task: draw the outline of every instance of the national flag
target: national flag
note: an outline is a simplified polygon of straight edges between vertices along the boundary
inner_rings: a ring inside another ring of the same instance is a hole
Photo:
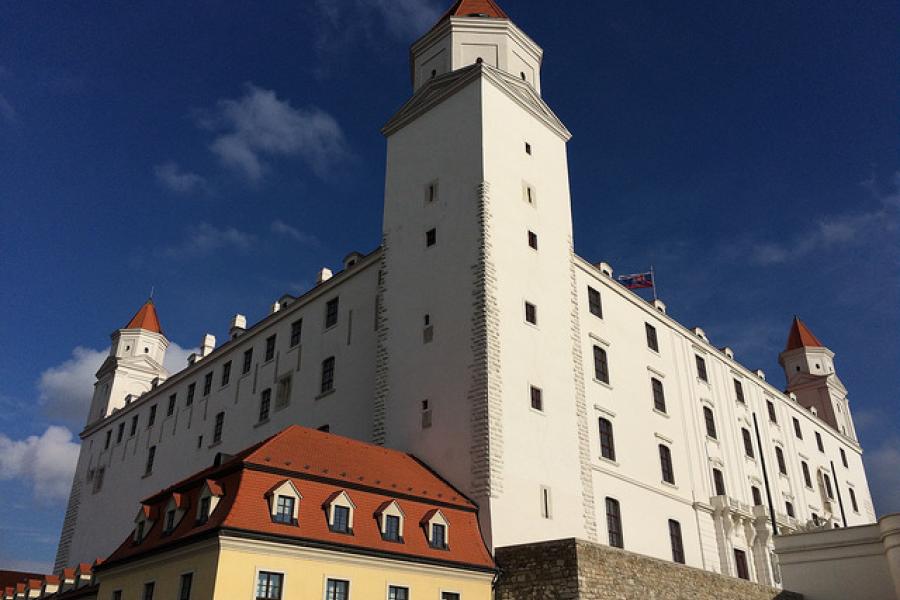
[[[629,289],[635,289],[650,288],[654,287],[653,274],[652,270],[644,273],[631,274],[627,275],[622,275],[617,278],[620,283]]]

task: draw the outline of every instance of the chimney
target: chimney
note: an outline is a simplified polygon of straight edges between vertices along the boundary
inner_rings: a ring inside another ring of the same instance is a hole
[[[200,357],[202,358],[207,356],[212,353],[215,347],[216,343],[216,338],[211,334],[207,333],[204,337],[201,344]]]
[[[317,285],[321,284],[330,279],[333,275],[332,271],[328,267],[324,267],[320,269],[317,275]]]
[[[708,341],[704,331],[702,328],[698,327],[693,327],[692,331],[696,336],[703,340]]]
[[[199,357],[197,353],[191,353],[188,358],[187,360],[188,364],[188,366],[190,366],[196,363]]]
[[[605,262],[600,262],[593,265],[599,270],[600,270],[603,275],[612,278],[613,276],[613,268],[609,263]]]
[[[243,333],[246,329],[246,317],[241,314],[236,314],[232,319],[229,331],[229,334],[232,340],[237,337]]]
[[[734,354],[732,349],[731,348],[726,346],[727,347],[722,348],[721,350],[725,355],[727,358],[732,359],[734,358]]]
[[[764,371],[761,369],[757,369],[755,372],[758,377],[763,380],[765,380],[766,379]]]
[[[654,299],[652,302],[653,306],[659,311],[664,314],[666,314],[666,304],[662,301],[658,299]]]

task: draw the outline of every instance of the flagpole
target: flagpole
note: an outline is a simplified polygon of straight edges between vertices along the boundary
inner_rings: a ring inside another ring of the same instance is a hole
[[[657,294],[657,290],[656,279],[653,265],[651,264],[650,268],[652,284],[653,294],[653,298],[655,302],[658,299]]]

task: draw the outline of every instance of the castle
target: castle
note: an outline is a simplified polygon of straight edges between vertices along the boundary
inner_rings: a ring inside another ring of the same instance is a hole
[[[491,0],[459,0],[411,49],[412,96],[383,127],[387,148],[382,245],[369,254],[349,253],[340,272],[321,271],[317,285],[303,295],[280,297],[267,317],[251,326],[238,314],[223,345],[208,335],[185,369],[170,376],[161,366],[168,342],[153,303],[148,301],[127,325],[113,333],[109,357],[99,370],[56,558],[57,568],[109,554],[134,527],[136,505],[159,490],[295,423],[413,453],[476,503],[488,548],[573,536],[768,584],[780,582],[771,539],[776,531],[871,523],[875,516],[845,389],[837,376],[832,353],[795,317],[780,362],[787,378],[787,392],[737,362],[731,349],[715,347],[700,328],[686,328],[667,315],[663,301],[646,301],[616,281],[611,265],[587,261],[574,252],[566,148],[570,133],[541,97],[542,50]]]

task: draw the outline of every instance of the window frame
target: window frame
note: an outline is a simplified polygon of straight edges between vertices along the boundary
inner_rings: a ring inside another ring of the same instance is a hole
[[[779,473],[781,475],[787,476],[787,469],[786,462],[784,454],[784,450],[779,445],[775,445],[774,450],[775,455]]]
[[[767,410],[769,421],[773,424],[778,424],[777,414],[774,403],[771,399],[766,399],[767,406]]]
[[[705,430],[707,437],[718,441],[718,433],[716,425],[714,412],[712,407],[704,404],[702,408],[704,418]]]
[[[699,355],[700,354],[695,354],[695,363],[697,378],[701,381],[709,384],[709,376],[706,364],[705,358]]]
[[[537,318],[537,306],[534,304],[526,300],[524,303],[524,307],[525,313],[524,315],[526,323],[528,323],[536,327],[538,323]]]
[[[531,409],[543,413],[544,411],[544,406],[542,388],[534,385],[529,385],[529,396]]]
[[[684,550],[682,532],[680,522],[674,519],[669,519],[668,521],[670,544],[672,552],[672,561],[679,564],[686,564],[686,560]]]
[[[649,323],[645,321],[645,331],[647,343],[648,348],[653,351],[659,353],[659,344],[657,331],[655,327]]]
[[[325,306],[324,325],[324,329],[327,330],[337,325],[339,321],[339,311],[340,307],[339,300],[339,296],[335,296],[327,301]]]
[[[289,341],[289,347],[292,348],[296,347],[300,345],[302,334],[302,327],[303,319],[299,318],[291,323],[291,331]]]
[[[599,417],[598,419],[600,452],[601,458],[614,462],[616,462],[616,458],[614,432],[613,422],[605,417]]]
[[[262,389],[260,396],[259,412],[258,417],[258,424],[269,420],[271,407],[271,400],[272,392],[271,388]]]
[[[258,569],[256,575],[256,583],[254,587],[254,596],[255,600],[282,600],[284,596],[284,584],[285,576],[284,572],[274,571],[270,571]],[[271,595],[272,591],[272,579],[277,577],[277,587],[274,587],[278,595]],[[265,590],[261,590],[263,576],[267,577],[266,578]],[[260,595],[260,591],[265,591],[265,595]]]
[[[244,351],[243,355],[242,366],[242,375],[245,375],[249,373],[252,367],[253,351],[253,346]]]
[[[590,314],[602,319],[603,315],[602,296],[599,291],[591,286],[588,286],[588,306]]]
[[[727,496],[727,488],[725,484],[724,472],[719,467],[712,467],[713,489],[715,496]]]
[[[663,382],[658,377],[651,377],[651,386],[653,397],[653,406],[656,411],[664,414],[668,414],[667,409]]]
[[[607,496],[605,499],[605,508],[607,522],[608,546],[624,549],[624,539],[621,512],[621,505],[618,499]]]
[[[190,600],[192,590],[193,576],[193,572],[180,573],[179,584],[178,600]]]
[[[221,442],[223,433],[224,422],[225,412],[220,410],[215,416],[214,428],[213,433],[213,444]]]
[[[334,355],[323,359],[321,366],[320,389],[320,395],[332,392],[335,388],[334,382],[335,376],[336,360]]]
[[[660,462],[662,481],[671,485],[675,485],[675,481],[674,468],[672,458],[671,449],[668,445],[660,443],[658,446],[658,450]]]
[[[735,392],[736,401],[742,404],[746,404],[746,399],[743,388],[742,381],[737,378],[733,378],[733,384]]]
[[[594,344],[592,349],[594,365],[594,379],[609,386],[610,384],[610,375],[608,353],[606,349],[600,345]]]
[[[294,516],[297,511],[296,505],[297,501],[296,497],[292,495],[282,494],[276,494],[274,500],[274,509],[272,517],[273,522],[288,525],[296,525],[297,521]]]
[[[744,456],[751,459],[755,459],[755,451],[752,439],[752,435],[749,429],[745,427],[741,427],[742,437],[744,449]]]
[[[277,340],[277,334],[274,334],[267,337],[265,341],[264,362],[269,362],[267,361],[273,360],[276,352]]]

